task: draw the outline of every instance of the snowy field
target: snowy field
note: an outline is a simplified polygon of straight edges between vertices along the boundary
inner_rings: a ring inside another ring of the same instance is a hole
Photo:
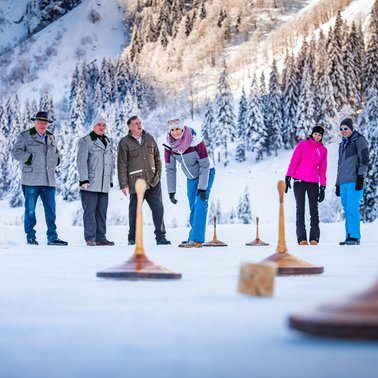
[[[241,262],[257,262],[276,251],[278,222],[259,229],[261,239],[272,244],[267,247],[248,247],[243,244],[255,238],[253,225],[220,225],[217,229],[218,239],[228,243],[229,247],[186,250],[177,247],[187,229],[168,229],[167,235],[173,242],[173,246],[154,246],[153,229],[149,225],[144,229],[145,250],[150,259],[183,274],[181,280],[167,281],[121,281],[96,278],[96,272],[123,262],[131,256],[134,248],[126,245],[126,226],[112,226],[107,236],[118,243],[115,247],[83,247],[81,227],[61,227],[59,236],[70,240],[69,247],[48,247],[41,236],[41,246],[25,246],[23,229],[19,226],[2,226],[0,249],[0,378],[18,377],[217,377],[377,377],[378,343],[316,339],[303,336],[287,328],[287,316],[305,308],[344,297],[368,288],[378,277],[378,264],[376,224],[362,225],[362,246],[337,246],[344,224],[321,225],[323,242],[317,246],[298,247],[290,235],[288,245],[289,252],[305,260],[325,267],[325,274],[310,276],[276,277],[274,297],[268,298],[251,297],[237,293],[239,269]],[[287,224],[287,235],[295,233],[293,224]],[[208,228],[208,239],[212,238],[212,229]],[[45,229],[40,221],[39,234]]]

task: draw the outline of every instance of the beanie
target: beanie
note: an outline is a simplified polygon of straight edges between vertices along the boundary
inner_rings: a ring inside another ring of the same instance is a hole
[[[313,127],[311,135],[314,133],[318,133],[322,135],[323,137],[324,133],[324,128],[322,126],[318,125],[315,125],[317,126]]]
[[[95,118],[92,123],[92,128],[93,128],[98,124],[104,124],[106,125],[107,123],[104,117],[100,116],[99,116],[95,117]]]
[[[353,131],[353,122],[351,118],[345,118],[345,119],[341,121],[340,126],[344,125],[348,127],[349,129]]]
[[[175,119],[169,119],[167,122],[168,127],[169,125],[169,130],[175,128],[179,128],[183,130],[184,130],[184,126],[185,127],[182,121],[178,118],[173,118]]]

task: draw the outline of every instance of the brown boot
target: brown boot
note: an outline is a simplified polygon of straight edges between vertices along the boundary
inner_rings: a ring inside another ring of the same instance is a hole
[[[90,239],[86,241],[86,245],[89,246],[96,246],[96,243],[94,239]]]
[[[194,241],[190,241],[184,245],[184,248],[202,248],[202,243]]]
[[[97,241],[95,242],[97,246],[113,246],[116,244],[112,241],[110,241],[106,239],[105,240]]]
[[[310,243],[310,245],[318,245],[318,241],[314,240],[311,240]]]
[[[299,242],[299,245],[308,245],[308,244],[307,240],[303,240]]]

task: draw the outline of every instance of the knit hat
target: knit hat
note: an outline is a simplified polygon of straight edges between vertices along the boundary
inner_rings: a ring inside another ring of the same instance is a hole
[[[183,130],[184,130],[185,125],[184,124],[179,118],[172,118],[167,121],[167,125],[169,126],[169,130],[175,128],[179,128]]]
[[[353,122],[351,118],[345,118],[345,119],[341,121],[340,126],[344,125],[348,127],[349,129],[353,131]]]
[[[105,124],[106,126],[107,122],[104,117],[100,116],[98,116],[93,120],[92,124],[92,128],[93,128],[98,124]]]
[[[314,126],[316,127],[313,127],[311,134],[312,135],[314,133],[318,133],[322,135],[323,137],[324,133],[324,128],[322,126],[318,125]]]

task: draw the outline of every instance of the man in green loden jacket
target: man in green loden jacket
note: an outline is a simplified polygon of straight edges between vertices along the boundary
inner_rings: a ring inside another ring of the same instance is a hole
[[[142,178],[147,182],[147,189],[144,196],[151,210],[155,229],[155,237],[157,245],[163,245],[172,244],[165,238],[166,232],[163,218],[164,212],[162,197],[160,177],[161,178],[162,165],[158,148],[153,136],[143,129],[142,122],[138,116],[133,116],[128,119],[127,123],[129,130],[128,135],[121,139],[118,146],[117,162],[118,176],[120,188],[126,197],[130,193],[129,212],[129,224],[128,245],[135,245],[136,212],[137,204],[137,196],[135,190],[135,184],[137,179]]]

